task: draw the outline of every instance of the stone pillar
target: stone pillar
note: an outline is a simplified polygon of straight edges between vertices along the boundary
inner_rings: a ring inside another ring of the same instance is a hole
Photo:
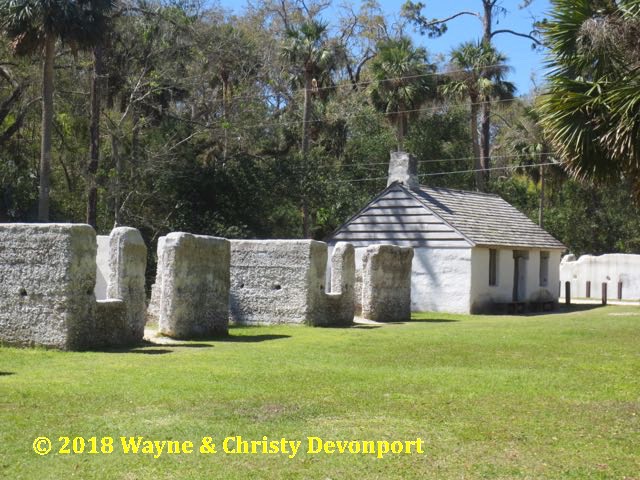
[[[118,336],[120,344],[134,344],[140,342],[143,338],[144,334],[146,303],[145,276],[147,257],[147,249],[141,234],[137,229],[128,227],[120,227],[113,229],[109,237],[109,278],[107,284],[107,299],[119,299],[125,303],[126,317],[123,330]]]
[[[230,244],[226,239],[175,232],[166,236],[163,250],[158,266],[161,276],[159,326],[160,333],[167,336],[184,339],[224,334],[228,333],[229,272]]]
[[[96,234],[91,226],[79,224],[0,224],[0,341],[15,345],[52,347],[67,350],[79,350],[91,347],[94,333],[96,301],[94,291],[96,280]]]
[[[331,259],[331,290],[326,299],[327,305],[326,318],[323,320],[325,325],[345,326],[353,323],[355,308],[354,296],[355,288],[355,251],[352,244],[344,242],[338,242],[334,247]]]
[[[363,257],[362,308],[362,317],[369,320],[380,321],[406,321],[410,319],[411,309],[411,276],[413,253],[413,247],[401,247],[393,245],[375,245],[367,247]]]

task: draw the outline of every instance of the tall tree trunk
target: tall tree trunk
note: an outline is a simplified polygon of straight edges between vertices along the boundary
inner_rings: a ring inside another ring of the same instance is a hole
[[[93,48],[94,64],[91,88],[91,108],[90,131],[90,158],[87,171],[87,201],[86,222],[95,228],[97,227],[97,205],[98,197],[96,179],[99,163],[100,137],[100,132],[99,128],[100,120],[101,90],[102,62],[102,46],[98,45]]]
[[[304,90],[303,118],[302,141],[302,151],[304,158],[308,154],[310,142],[309,141],[309,130],[311,110],[312,77],[311,72],[305,71],[304,76],[304,81],[305,85]]]
[[[121,225],[121,197],[122,169],[123,169],[122,160],[119,151],[119,144],[116,132],[111,132],[111,147],[113,159],[116,167],[115,189],[114,196],[114,228]]]
[[[483,27],[483,35],[482,40],[487,46],[491,45],[492,33],[492,17],[495,0],[482,0],[483,6],[483,15],[482,19]]]
[[[55,44],[55,37],[46,33],[44,48],[43,73],[42,102],[42,122],[39,190],[38,221],[43,222],[49,222],[50,199],[49,197],[50,189],[51,156],[52,136],[53,110],[54,70]]]
[[[540,166],[540,187],[539,210],[539,225],[542,229],[544,226],[544,214],[545,192],[544,166]]]
[[[488,170],[490,167],[491,124],[491,106],[490,99],[486,99],[482,104],[480,133],[481,157],[481,168],[486,171],[483,174],[486,180],[488,177]]]
[[[491,99],[487,98],[482,105],[482,109],[480,126],[481,134],[480,141],[481,147],[480,151],[481,155],[481,168],[485,170],[482,174],[486,183],[489,177],[490,159],[490,150],[491,140],[490,136],[491,126]],[[483,27],[483,33],[482,42],[487,47],[492,46],[492,20],[493,8],[495,4],[495,0],[483,0],[483,15],[482,19]],[[482,71],[482,76],[485,77],[486,73]]]
[[[219,75],[222,81],[222,93],[223,97],[222,102],[222,113],[224,124],[223,154],[223,163],[226,163],[227,158],[228,140],[228,131],[227,112],[227,108],[229,93],[229,78],[228,73],[224,72]]]
[[[484,173],[481,168],[481,154],[480,141],[478,133],[478,120],[479,108],[477,104],[477,99],[471,99],[471,128],[473,152],[474,160],[473,165],[476,188],[479,191],[485,191],[485,180]]]
[[[309,124],[311,112],[311,99],[312,79],[311,72],[305,70],[304,77],[304,81],[305,85],[304,92],[303,117],[302,140],[302,151],[304,164],[304,168],[307,169],[308,157],[307,159],[310,144],[309,139]],[[310,232],[311,228],[308,201],[303,192],[302,203],[303,225],[303,234],[304,238],[310,238]]]

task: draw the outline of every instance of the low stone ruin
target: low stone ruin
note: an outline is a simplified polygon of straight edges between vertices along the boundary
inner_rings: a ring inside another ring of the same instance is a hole
[[[353,323],[355,311],[355,250],[352,244],[344,242],[338,242],[333,249],[331,261],[331,291],[327,295],[326,302],[326,318],[330,320],[329,324],[336,326],[347,326]]]
[[[109,236],[97,236],[98,245],[95,294],[98,300],[96,314],[96,344],[102,346],[132,345],[141,341],[144,335],[146,303],[145,280],[147,249],[140,232],[136,229],[128,227],[118,227],[113,230]],[[106,282],[100,282],[101,275],[105,278]]]
[[[411,273],[413,254],[413,247],[401,247],[393,245],[373,245],[366,248],[363,256],[362,279],[362,310],[361,314],[364,319],[382,322],[393,321],[406,321],[410,319],[411,311]]]
[[[154,288],[155,296],[150,305],[151,311],[157,314],[159,331],[162,335],[184,339],[228,334],[229,264],[230,251],[228,240],[214,237],[175,232],[169,234],[159,242],[158,257],[158,271]]]
[[[109,264],[114,271],[109,277],[107,299],[97,302],[95,294],[97,265],[96,261],[97,247],[95,231],[89,225],[69,224],[0,224],[0,341],[12,345],[40,346],[71,350],[75,350],[135,343],[142,339],[144,324],[144,272],[146,264],[146,249],[138,232],[132,229],[116,229],[110,238]]]
[[[91,343],[94,325],[96,303],[94,293],[96,269],[96,243],[94,230],[87,225],[41,224],[2,224],[0,230],[0,341],[15,345],[41,346],[72,350],[87,348]]]
[[[230,317],[235,323],[243,325],[260,325],[286,323],[322,326],[351,324],[353,320],[353,306],[354,264],[352,247],[344,247],[336,253],[335,259],[338,269],[335,278],[336,292],[328,294],[324,291],[327,256],[327,247],[325,243],[309,240],[240,240],[231,242],[231,268]],[[345,311],[337,312],[342,306],[346,307]]]
[[[131,227],[115,228],[109,236],[97,237],[91,226],[74,224],[0,224],[0,342],[19,345],[36,345],[72,350],[130,345],[142,341],[147,318],[157,318],[160,334],[185,339],[228,334],[229,319],[240,325],[278,324],[282,323],[321,326],[345,326],[353,323],[355,299],[355,254],[352,244],[338,243],[333,250],[331,261],[331,279],[326,292],[327,244],[310,240],[228,240],[214,237],[173,232],[158,241],[158,269],[150,306],[146,309],[145,278],[147,250],[140,233]],[[410,276],[412,249],[379,245],[367,248],[362,271],[362,313],[365,318],[382,321],[408,319],[410,304]]]

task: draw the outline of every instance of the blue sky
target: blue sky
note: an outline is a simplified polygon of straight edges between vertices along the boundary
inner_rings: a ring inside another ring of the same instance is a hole
[[[530,40],[507,34],[499,34],[494,37],[494,43],[498,49],[508,57],[508,63],[514,68],[508,77],[518,88],[518,95],[525,95],[533,88],[532,77],[539,86],[543,81],[543,69],[544,53],[532,50]],[[417,34],[413,36],[416,44],[423,46],[433,55],[442,54],[446,55],[454,48],[464,41],[479,39],[481,35],[481,22],[474,16],[461,16],[449,22],[448,32],[439,39],[430,39]],[[498,18],[500,24],[494,25],[494,29],[508,29],[527,33],[531,30],[532,17],[542,18],[550,7],[549,0],[535,0],[527,9],[518,9],[523,0],[502,0],[502,6],[508,10],[507,14]],[[431,18],[443,18],[463,10],[479,12],[481,8],[481,0],[421,0],[426,6],[422,13]],[[390,20],[397,15],[404,0],[378,0]],[[246,0],[218,0],[221,6],[238,14],[242,14]],[[350,3],[357,7],[361,1],[353,0]],[[343,0],[333,0],[333,5],[339,5]],[[324,18],[331,23],[330,14]]]

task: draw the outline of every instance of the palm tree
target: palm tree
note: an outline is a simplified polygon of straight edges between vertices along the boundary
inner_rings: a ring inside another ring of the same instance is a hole
[[[286,37],[281,50],[281,56],[292,66],[294,81],[302,80],[304,92],[301,152],[306,167],[307,166],[310,143],[310,125],[312,102],[312,96],[317,92],[319,87],[330,80],[330,73],[336,69],[344,55],[341,48],[329,41],[327,34],[327,24],[314,20],[304,21],[297,29],[290,28],[286,29]],[[310,237],[310,216],[308,200],[304,194],[302,199],[303,234],[306,239]]]
[[[427,63],[427,51],[422,48],[414,48],[409,38],[403,37],[398,39],[391,39],[379,42],[377,46],[377,53],[370,66],[372,79],[371,92],[371,99],[375,108],[386,115],[391,124],[395,127],[398,151],[402,151],[404,138],[407,132],[409,119],[417,114],[417,110],[431,97],[435,96],[435,83],[431,74],[435,71],[435,67]]]
[[[0,29],[12,42],[14,55],[28,55],[39,52],[43,54],[42,115],[40,174],[40,184],[38,214],[38,220],[44,222],[49,221],[49,200],[51,157],[51,143],[53,116],[54,60],[56,43],[58,39],[75,47],[86,47],[96,44],[105,28],[107,14],[113,7],[113,0],[86,0],[81,2],[68,0],[56,0],[44,2],[37,0],[0,0]]]
[[[482,105],[497,99],[511,99],[515,90],[514,84],[503,79],[509,68],[503,64],[507,61],[505,56],[486,43],[479,41],[464,43],[452,52],[450,61],[451,71],[445,84],[442,89],[445,96],[465,99],[469,101],[471,111],[470,120],[475,176],[477,190],[484,191],[486,183],[486,171],[490,166],[489,152],[484,152],[482,146],[482,139],[478,128],[480,120],[479,116]]]
[[[550,73],[547,91],[541,96],[538,107],[545,132],[570,173],[579,178],[604,179],[619,179],[622,175],[632,180],[635,186],[636,196],[640,201],[640,49],[637,42],[640,37],[640,2],[633,0],[608,1],[602,0],[554,0],[549,20],[544,27],[543,34],[550,51]]]
[[[300,25],[297,29],[288,28],[281,52],[282,57],[287,60],[293,70],[295,80],[302,80],[304,92],[302,141],[302,153],[306,157],[310,146],[309,132],[312,96],[323,82],[327,80],[328,75],[337,68],[343,55],[342,50],[328,39],[327,32],[327,24],[314,20],[308,20]]]

